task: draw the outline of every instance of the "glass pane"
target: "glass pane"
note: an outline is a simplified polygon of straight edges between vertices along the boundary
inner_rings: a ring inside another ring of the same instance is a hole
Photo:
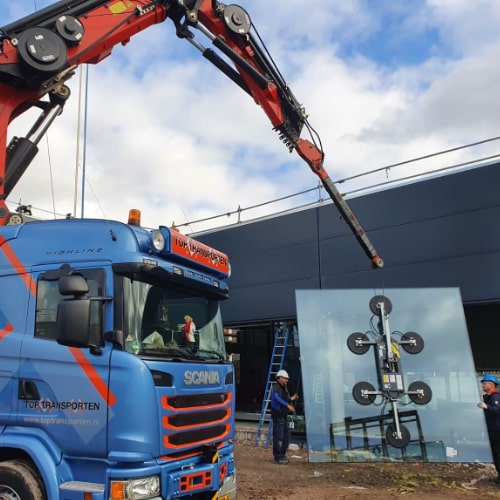
[[[445,462],[492,462],[483,411],[476,406],[480,399],[480,385],[476,375],[459,290],[452,288],[427,289],[389,289],[379,296],[371,290],[305,290],[296,292],[308,450],[310,462],[406,460]]]

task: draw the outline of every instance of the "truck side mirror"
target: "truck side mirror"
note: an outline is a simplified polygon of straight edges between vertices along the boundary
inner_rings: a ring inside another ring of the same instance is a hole
[[[72,347],[88,347],[90,339],[90,299],[85,297],[89,290],[87,282],[83,276],[79,274],[72,274],[59,277],[59,291],[61,295],[66,296],[71,295],[76,298],[70,298],[60,301],[57,308],[56,323],[56,339],[59,344]]]
[[[87,298],[77,298],[75,299],[67,299],[60,301],[57,308],[56,325],[56,339],[59,344],[72,347],[87,347],[90,342],[90,309],[91,300]]]
[[[87,294],[89,290],[87,282],[83,276],[79,274],[70,274],[72,275],[61,276],[59,279],[59,293],[64,296],[72,295],[76,297],[81,297]]]
[[[99,296],[88,297],[89,290],[87,281],[81,274],[75,273],[76,274],[64,275],[59,278],[59,293],[64,296],[73,296],[59,301],[57,309],[56,322],[56,339],[59,344],[67,346],[80,348],[89,347],[94,354],[100,354],[99,341],[95,339],[96,335],[93,331],[96,327],[100,328],[100,322],[97,326],[92,324],[92,311],[96,310],[90,306],[93,301],[101,303],[113,300],[111,296]]]

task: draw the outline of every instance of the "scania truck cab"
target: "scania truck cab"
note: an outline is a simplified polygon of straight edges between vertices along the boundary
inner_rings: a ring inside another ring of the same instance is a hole
[[[128,224],[105,220],[71,219],[8,225],[0,228],[0,497],[12,500],[137,499],[232,499],[236,495],[233,451],[234,421],[234,368],[226,355],[219,301],[228,296],[229,261],[226,255],[164,226],[152,231],[141,227],[131,218]],[[184,316],[190,316],[194,325],[194,341],[185,334]]]

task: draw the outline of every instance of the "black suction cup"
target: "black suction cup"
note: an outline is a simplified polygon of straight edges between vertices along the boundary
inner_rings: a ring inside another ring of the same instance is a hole
[[[392,310],[392,304],[390,300],[386,297],[382,295],[377,295],[371,298],[369,303],[369,307],[372,313],[379,316],[381,315],[380,303],[383,303],[384,307],[384,311],[386,315],[390,314]]]
[[[396,448],[403,448],[409,444],[410,438],[410,433],[407,428],[403,425],[399,425],[400,432],[400,436],[398,438],[396,427],[393,423],[387,426],[386,433],[386,439],[389,444]]]
[[[407,391],[409,397],[412,402],[419,405],[423,405],[427,404],[431,401],[432,397],[432,391],[429,385],[423,382],[419,381],[415,381],[410,384]],[[419,392],[416,394],[409,394],[412,392]]]
[[[424,343],[423,339],[420,335],[415,332],[407,332],[401,336],[400,343],[403,349],[410,354],[417,354],[421,352],[424,347]]]
[[[358,382],[353,386],[352,393],[354,399],[358,404],[365,405],[370,405],[375,401],[377,394],[367,394],[367,392],[376,392],[375,387],[367,382]]]
[[[359,332],[355,332],[350,335],[347,339],[347,345],[350,351],[356,354],[360,355],[365,353],[370,349],[370,344],[364,342],[370,342],[366,334]]]

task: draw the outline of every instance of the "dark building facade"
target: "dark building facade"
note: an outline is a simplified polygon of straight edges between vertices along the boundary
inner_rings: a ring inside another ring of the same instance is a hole
[[[380,293],[387,288],[457,287],[461,290],[476,371],[500,371],[499,344],[500,326],[500,163],[494,163],[438,176],[349,199],[349,204],[385,263],[384,269],[374,269],[333,204],[326,203],[307,209],[196,235],[198,239],[227,253],[231,261],[230,298],[223,306],[224,324],[234,332],[227,350],[238,358],[239,383],[238,404],[240,411],[260,411],[261,398],[265,387],[273,343],[273,330],[282,321],[293,327],[296,321],[295,289],[323,289],[368,288]],[[298,362],[299,352],[292,344],[288,350],[287,367],[291,372],[299,372]]]

